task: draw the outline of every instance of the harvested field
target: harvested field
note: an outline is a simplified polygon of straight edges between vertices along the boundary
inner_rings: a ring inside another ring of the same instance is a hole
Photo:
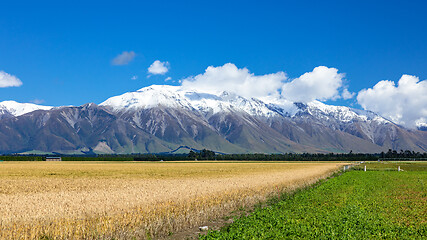
[[[217,218],[237,208],[255,204],[280,190],[291,190],[316,181],[329,175],[344,163],[297,163],[189,162],[159,162],[153,163],[127,162],[3,162],[0,165],[0,238],[5,239],[25,238],[29,239],[46,238],[83,238],[87,239],[102,238],[128,239],[132,237],[145,238],[164,236],[194,226],[209,219]]]

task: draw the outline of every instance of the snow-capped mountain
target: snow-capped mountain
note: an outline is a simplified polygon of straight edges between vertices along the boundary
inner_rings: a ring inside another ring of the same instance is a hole
[[[15,101],[2,101],[4,102],[0,102],[0,120],[2,117],[11,116],[20,116],[30,112],[32,112],[36,110],[48,110],[52,109],[52,107],[33,104],[31,103],[19,103]]]
[[[214,114],[232,112],[243,112],[252,116],[265,117],[276,117],[280,116],[287,117],[293,117],[299,113],[306,112],[320,119],[335,119],[344,122],[349,122],[359,120],[382,123],[391,123],[390,121],[372,112],[354,109],[342,106],[333,106],[324,104],[318,101],[314,101],[306,104],[298,103],[293,103],[283,98],[277,99],[273,102],[264,101],[254,98],[248,99],[229,92],[223,92],[218,95],[185,90],[178,86],[160,85],[154,85],[140,89],[135,92],[129,92],[119,96],[111,97],[99,105],[106,106],[115,112],[128,111],[134,111],[158,107],[179,108],[198,112],[206,117]]]
[[[285,118],[291,120],[296,120],[309,115],[326,126],[343,130],[341,126],[350,124],[356,122],[363,122],[366,126],[361,130],[373,140],[372,131],[369,126],[373,124],[377,125],[392,124],[392,122],[372,112],[341,106],[333,106],[324,104],[318,101],[313,101],[306,104],[300,103],[294,103],[282,98],[275,98],[274,101],[263,101],[255,98],[247,99],[232,93],[224,92],[217,94],[200,93],[183,89],[178,86],[168,86],[154,85],[136,91],[113,97],[100,104],[108,108],[114,112],[132,112],[159,107],[179,109],[185,109],[201,116],[206,120],[217,114],[244,113],[254,117],[261,117],[264,119]]]
[[[427,151],[427,132],[406,129],[372,112],[339,106],[332,106],[316,101],[305,103],[294,103],[279,97],[268,99],[245,98],[234,93],[225,92],[215,93],[205,93],[174,86],[153,85],[136,91],[109,98],[98,106],[92,103],[78,107],[40,108],[47,111],[17,110],[9,107],[6,114],[17,116],[13,118],[3,118],[0,122],[0,152],[25,152],[30,151],[78,153],[84,152],[119,153],[169,152],[184,146],[199,149],[205,148],[224,153],[259,152],[273,153],[288,152],[370,152],[381,152],[389,149],[423,151]]]
[[[179,108],[202,113],[204,115],[214,114],[222,112],[230,112],[241,111],[256,116],[264,116],[269,117],[274,116],[278,113],[270,110],[266,104],[256,99],[246,99],[235,94],[226,92],[217,95],[206,93],[200,93],[193,91],[183,90],[180,86],[158,85],[154,85],[140,89],[135,92],[129,92],[122,95],[113,97],[100,104],[102,106],[106,106],[116,112],[121,111],[133,111],[143,109],[148,109],[161,106],[171,108]]]

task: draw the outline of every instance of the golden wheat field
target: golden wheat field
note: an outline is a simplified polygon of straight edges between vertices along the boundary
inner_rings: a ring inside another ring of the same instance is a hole
[[[291,190],[314,182],[329,175],[338,169],[344,163],[223,162],[0,162],[0,239],[133,239],[157,238],[198,225],[210,219],[218,218],[229,212],[238,208],[253,205],[280,191]]]

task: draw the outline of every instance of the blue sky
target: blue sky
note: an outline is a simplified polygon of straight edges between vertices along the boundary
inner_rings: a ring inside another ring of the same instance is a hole
[[[19,102],[41,101],[45,105],[79,105],[89,102],[99,103],[112,96],[135,90],[153,84],[164,84],[167,77],[175,81],[203,73],[208,66],[221,66],[227,63],[233,63],[239,68],[246,68],[257,76],[283,71],[291,78],[296,78],[318,66],[332,67],[345,74],[345,82],[350,92],[356,93],[365,88],[371,88],[381,80],[391,80],[397,83],[403,74],[415,75],[421,80],[427,79],[427,5],[425,1],[124,1],[117,2],[73,1],[65,3],[61,1],[3,1],[0,5],[0,69],[22,80],[23,86],[0,88],[0,100],[15,100]],[[147,69],[156,60],[169,63],[169,71],[165,74],[148,77]],[[134,52],[136,56],[127,65],[112,65],[113,59],[125,51]],[[360,107],[355,97],[348,100],[325,101],[329,103]],[[169,81],[165,84],[179,84]],[[132,76],[139,76],[135,81]]]

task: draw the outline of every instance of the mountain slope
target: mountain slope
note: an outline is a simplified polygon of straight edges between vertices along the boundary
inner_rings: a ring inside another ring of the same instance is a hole
[[[93,104],[88,104],[78,107],[66,107],[58,108],[48,111],[36,111],[14,118],[10,118],[2,120],[0,126],[0,148],[1,152],[24,152],[32,150],[36,150],[47,152],[82,153],[91,149],[96,152],[113,153],[150,152],[167,151],[171,148],[176,147],[132,126],[126,122],[118,118],[103,108]]]
[[[261,152],[270,153],[295,152],[379,152],[391,149],[405,149],[422,152],[427,150],[427,132],[406,129],[372,112],[344,107],[327,105],[316,101],[308,103],[293,103],[281,98],[271,100],[265,99],[245,98],[232,93],[225,92],[210,94],[186,90],[175,86],[159,86],[155,85],[108,99],[99,105],[91,103],[76,107],[62,107],[56,108],[10,103],[0,106],[0,153],[25,152],[35,150],[46,152],[81,153],[89,152],[108,153],[146,153],[169,152],[181,147],[200,149],[207,148],[218,152],[231,153]]]

